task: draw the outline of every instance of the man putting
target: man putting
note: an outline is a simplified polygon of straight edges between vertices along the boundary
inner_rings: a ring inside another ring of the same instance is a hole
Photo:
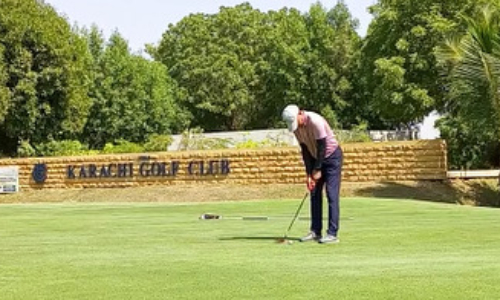
[[[300,239],[303,242],[316,240],[320,243],[334,243],[339,242],[338,236],[339,224],[339,197],[343,156],[342,150],[329,124],[323,117],[316,113],[308,111],[300,110],[298,106],[294,105],[289,105],[284,110],[282,114],[283,120],[287,123],[289,131],[293,132],[300,145],[303,159],[307,175],[307,187],[311,193],[311,222],[310,233]],[[326,236],[322,237],[322,217],[323,187],[325,184],[329,207],[328,222],[328,227]]]

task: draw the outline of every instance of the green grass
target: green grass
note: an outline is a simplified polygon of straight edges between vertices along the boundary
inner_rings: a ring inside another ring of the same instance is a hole
[[[497,299],[500,292],[500,210],[415,201],[372,199],[346,199],[342,201],[341,243],[336,245],[321,245],[314,243],[277,244],[270,239],[230,239],[237,237],[279,237],[284,233],[300,200],[272,201],[200,204],[54,204],[0,205],[0,299]],[[218,220],[198,220],[199,214],[212,212],[224,215],[265,215],[276,218],[266,221]],[[308,230],[308,221],[300,220],[295,223],[290,235],[298,237]],[[307,216],[308,207],[304,207],[302,216]]]

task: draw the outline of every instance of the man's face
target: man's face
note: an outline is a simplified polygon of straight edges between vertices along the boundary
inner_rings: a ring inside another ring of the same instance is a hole
[[[306,117],[303,111],[300,111],[297,118],[299,128],[300,127],[301,127],[305,126]]]

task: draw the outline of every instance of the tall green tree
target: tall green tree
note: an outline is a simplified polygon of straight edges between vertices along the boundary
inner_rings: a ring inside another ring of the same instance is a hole
[[[481,119],[485,119],[484,110],[492,112],[486,115],[490,121],[498,123],[498,133],[500,138],[500,12],[496,6],[488,5],[483,7],[477,15],[473,17],[464,17],[467,24],[467,33],[463,36],[457,39],[450,39],[437,51],[437,56],[440,61],[451,68],[450,73],[452,79],[461,84],[471,87],[470,91],[482,97],[485,101],[467,101],[463,104],[471,108],[466,112],[477,119],[477,111]],[[459,95],[452,93],[451,97],[456,99]],[[452,92],[458,90],[454,84]]]
[[[165,64],[169,68],[169,73],[179,84],[186,96],[184,103],[194,115],[193,125],[202,127],[208,130],[235,129],[243,127],[247,120],[245,112],[255,100],[255,94],[253,90],[258,81],[255,68],[262,37],[260,27],[264,25],[262,13],[253,9],[248,3],[232,7],[222,7],[218,14],[212,15],[196,14],[185,18],[175,25],[170,25],[168,30],[164,33],[162,41],[154,53],[155,58]]]
[[[80,134],[86,121],[92,101],[88,95],[88,65],[90,61],[85,41],[73,31],[67,21],[58,15],[53,8],[42,1],[30,0],[2,0],[0,8],[0,135],[3,141],[1,146],[5,152],[14,152],[20,139],[35,143],[43,141],[49,138],[74,138]]]
[[[400,0],[380,0],[370,9],[375,18],[370,25],[368,33],[363,45],[360,72],[362,78],[361,87],[364,93],[361,105],[369,106],[372,114],[379,115],[391,126],[409,125],[420,120],[431,111],[442,106],[445,102],[446,91],[442,88],[446,82],[440,75],[435,56],[433,51],[442,41],[444,36],[460,31],[464,25],[460,18],[460,14],[469,12],[477,5],[478,1],[466,0],[446,0],[440,1],[424,0],[420,1]]]
[[[271,11],[266,16],[268,26],[263,31],[261,53],[255,54],[263,58],[256,66],[259,80],[256,90],[257,94],[255,103],[253,103],[250,128],[268,128],[276,126],[280,121],[280,113],[287,104],[294,103],[301,106],[305,106],[307,99],[304,92],[308,85],[305,70],[307,62],[304,54],[310,51],[309,34],[304,17],[298,10],[285,8],[278,11]]]
[[[351,15],[345,3],[341,1],[332,9],[328,10],[318,3],[311,6],[309,12],[303,15],[299,11],[292,9],[283,9],[277,12],[269,12],[268,17],[271,28],[267,32],[266,45],[263,55],[264,59],[263,68],[259,68],[261,93],[258,98],[257,104],[260,109],[255,120],[255,127],[272,127],[278,125],[280,112],[286,104],[294,103],[302,107],[323,113],[333,124],[340,126],[341,121],[352,122],[353,118],[345,113],[352,100],[352,74],[351,67],[355,53],[360,44],[360,37],[356,32],[357,22]]]
[[[269,13],[269,21],[272,26],[269,32],[265,57],[268,68],[264,71],[261,82],[264,92],[259,100],[259,106],[267,109],[258,120],[268,120],[267,126],[276,126],[279,122],[280,111],[286,104],[294,103],[302,107],[320,112],[328,118],[331,123],[337,126],[348,125],[356,120],[354,116],[346,114],[346,108],[352,104],[353,87],[352,83],[353,75],[352,69],[353,61],[361,40],[356,31],[358,23],[352,16],[344,2],[340,0],[334,8],[328,10],[319,3],[312,5],[309,11],[303,15],[298,11],[284,9],[276,13]]]
[[[119,33],[114,33],[106,45],[101,32],[94,26],[86,35],[88,40],[89,50],[92,54],[94,62],[93,77],[93,83],[90,95],[93,100],[90,116],[86,124],[83,139],[93,147],[101,147],[107,143],[122,139],[134,142],[145,142],[151,134],[165,134],[181,130],[187,126],[187,117],[178,106],[176,101],[177,93],[175,84],[168,75],[166,69],[161,63],[150,61],[137,55],[131,54],[127,41]]]
[[[295,103],[303,107],[320,111],[327,110],[334,119],[346,106],[352,89],[349,64],[360,40],[355,30],[356,24],[344,3],[340,2],[331,12],[319,4],[313,5],[308,13],[303,15],[296,9],[285,9],[263,13],[254,9],[247,3],[230,8],[223,8],[215,15],[196,14],[185,18],[175,25],[171,25],[157,48],[151,51],[154,57],[167,66],[171,75],[179,84],[186,96],[185,104],[195,117],[194,124],[209,130],[223,130],[266,128],[278,125],[280,112],[287,103]]]
[[[341,71],[344,66],[336,64],[341,58],[336,48],[340,46],[339,43],[347,41],[337,40],[335,28],[329,22],[327,11],[319,3],[311,6],[309,12],[305,17],[309,34],[309,41],[311,50],[304,54],[307,62],[305,67],[306,79],[307,84],[305,94],[307,106],[313,108],[320,109],[326,106],[330,106],[335,110],[342,110],[346,104],[342,96],[346,91],[350,89],[350,85],[346,78],[342,76]]]
[[[353,87],[354,75],[353,71],[356,55],[361,45],[361,39],[356,30],[358,26],[358,21],[354,19],[344,1],[339,1],[332,9],[327,10],[319,4],[312,5],[309,12],[306,16],[309,30],[312,51],[306,54],[308,61],[308,80],[310,87],[306,97],[314,100],[316,109],[330,118],[330,122],[342,127],[349,127],[353,124],[359,122],[359,117],[352,114],[356,110],[350,109],[353,104]]]
[[[461,145],[462,149],[468,149],[463,158],[475,163],[474,157],[485,157],[480,153],[487,153],[486,148],[491,148],[491,144],[500,144],[500,11],[497,1],[496,6],[492,3],[481,7],[477,13],[469,16],[464,15],[463,19],[467,25],[466,33],[458,37],[449,38],[437,51],[437,58],[447,71],[450,79],[448,112],[447,118],[441,122],[441,126],[449,138],[449,143]],[[454,127],[468,128],[459,134],[455,134],[448,124],[453,122],[460,124]],[[470,167],[471,165],[459,160],[454,165],[461,167]],[[471,145],[473,138],[479,140]]]

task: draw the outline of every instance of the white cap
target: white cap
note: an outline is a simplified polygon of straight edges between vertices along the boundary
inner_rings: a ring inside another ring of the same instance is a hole
[[[288,105],[283,111],[282,116],[283,122],[284,120],[287,124],[289,132],[294,132],[298,127],[298,122],[297,118],[299,113],[299,107],[296,105]]]

